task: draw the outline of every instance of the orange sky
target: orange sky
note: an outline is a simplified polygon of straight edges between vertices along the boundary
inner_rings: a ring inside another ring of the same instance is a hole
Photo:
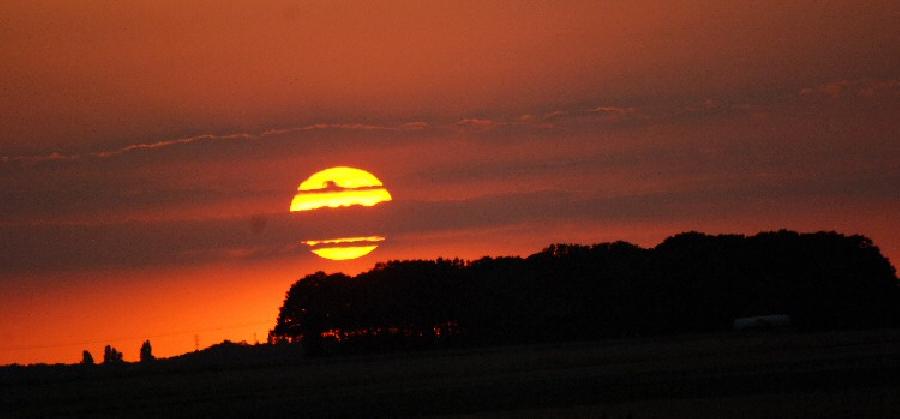
[[[158,356],[193,350],[196,333],[204,346],[224,339],[264,339],[290,282],[315,270],[358,272],[383,259],[529,254],[552,242],[631,241],[648,247],[684,230],[750,234],[767,229],[828,230],[869,235],[893,262],[900,255],[900,76],[900,6],[894,1],[821,1],[729,3],[710,1],[632,2],[385,2],[181,2],[39,1],[0,4],[0,308],[0,362],[75,362],[86,348],[99,358],[107,341],[135,360],[141,340],[150,337]],[[378,175],[394,199],[376,207],[297,215],[286,211],[299,183],[315,171],[337,165],[359,166]],[[345,263],[321,261],[296,242],[345,235],[386,235],[378,250],[358,261]]]

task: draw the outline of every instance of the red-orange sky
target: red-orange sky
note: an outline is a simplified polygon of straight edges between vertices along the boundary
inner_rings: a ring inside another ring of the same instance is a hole
[[[144,338],[150,338],[157,356],[178,354],[222,340],[264,340],[290,283],[315,270],[358,272],[386,259],[531,254],[551,242],[629,241],[648,247],[677,232],[750,233],[768,229],[829,230],[870,236],[895,265],[900,255],[900,5],[895,1],[722,2],[718,1],[464,2],[228,2],[184,1],[3,2],[0,11],[0,362],[76,362],[84,348],[101,357],[103,344],[112,343],[133,361]],[[363,168],[378,175],[395,199],[380,206],[298,216],[286,212],[298,183],[314,172],[337,164]],[[313,235],[345,233],[386,235],[389,239],[370,255],[354,262],[321,261],[295,242]]]

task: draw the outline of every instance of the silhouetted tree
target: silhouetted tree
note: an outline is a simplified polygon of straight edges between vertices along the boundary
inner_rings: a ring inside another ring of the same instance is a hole
[[[104,349],[104,358],[103,363],[109,365],[123,363],[123,354],[111,346],[107,344]]]
[[[347,282],[351,279],[343,274],[333,274],[329,275],[322,272],[316,272],[293,284],[287,294],[285,302],[280,311],[274,335],[280,340],[285,340],[291,342],[302,342],[304,350],[307,354],[314,355],[321,351],[321,334],[328,329],[332,328],[340,315],[339,311],[346,309],[344,291],[350,286]]]
[[[308,354],[317,354],[326,346],[372,350],[460,342],[469,344],[562,341],[605,337],[730,330],[734,318],[773,313],[789,314],[803,330],[900,326],[900,292],[895,270],[868,238],[828,232],[805,234],[784,230],[753,235],[709,235],[688,231],[668,238],[654,248],[646,249],[624,242],[604,243],[592,245],[554,244],[524,259],[517,257],[484,258],[468,262],[442,259],[383,262],[353,278],[340,274],[313,273],[297,281],[289,288],[270,338],[271,342],[301,342]]]
[[[151,362],[155,360],[155,358],[152,354],[152,347],[149,340],[145,340],[145,342],[141,345],[140,350],[140,362],[144,363]]]
[[[81,364],[86,365],[92,365],[94,364],[94,360],[91,353],[87,350],[83,350]]]

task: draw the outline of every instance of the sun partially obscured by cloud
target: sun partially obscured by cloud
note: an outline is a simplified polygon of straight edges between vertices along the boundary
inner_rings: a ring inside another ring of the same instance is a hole
[[[387,201],[391,201],[392,197],[378,178],[365,170],[342,166],[317,171],[299,185],[298,192],[290,203],[290,212],[309,211],[324,207],[336,208],[358,205],[369,207]]]

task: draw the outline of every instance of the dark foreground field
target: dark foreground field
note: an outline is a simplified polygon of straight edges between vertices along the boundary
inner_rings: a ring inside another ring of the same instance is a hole
[[[622,340],[586,343],[465,349],[371,356],[336,357],[305,360],[272,351],[266,360],[244,358],[225,366],[219,362],[165,361],[150,366],[38,368],[0,368],[0,416],[214,416],[346,416],[367,417],[397,415],[553,416],[625,418],[668,417],[900,417],[900,330],[811,334],[775,334],[700,336]]]

